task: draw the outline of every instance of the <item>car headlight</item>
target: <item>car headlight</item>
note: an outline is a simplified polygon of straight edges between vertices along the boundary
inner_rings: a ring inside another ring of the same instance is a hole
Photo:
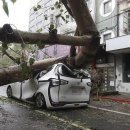
[[[64,85],[68,84],[68,81],[64,80],[61,79],[60,84],[60,85]]]
[[[55,86],[64,85],[68,84],[68,81],[64,80],[60,79],[62,80],[55,79],[51,79],[51,86]]]
[[[51,86],[59,86],[60,85],[60,81],[57,79],[51,79]]]

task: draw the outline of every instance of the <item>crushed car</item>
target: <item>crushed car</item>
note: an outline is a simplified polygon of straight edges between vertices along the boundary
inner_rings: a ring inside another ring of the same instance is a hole
[[[10,98],[14,97],[15,98],[26,101],[30,101],[34,103],[39,108],[60,108],[77,107],[88,106],[90,99],[90,92],[92,84],[91,82],[91,78],[88,72],[83,70],[72,70],[65,65],[61,63],[57,63],[59,64],[55,64],[52,66],[47,70],[42,71],[35,76],[34,78],[26,80],[22,82],[18,82],[11,84],[8,85],[7,90],[7,96]]]

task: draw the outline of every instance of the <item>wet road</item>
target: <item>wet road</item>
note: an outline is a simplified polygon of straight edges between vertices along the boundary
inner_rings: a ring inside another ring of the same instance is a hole
[[[90,105],[95,106],[99,108],[104,108],[105,110],[102,110],[94,108],[80,108],[76,109],[46,110],[37,110],[34,106],[12,99],[10,99],[6,98],[6,94],[5,93],[6,87],[0,87],[0,96],[1,94],[0,101],[0,130],[52,130],[84,130],[88,128],[90,128],[94,130],[130,130],[130,105],[117,103],[108,101],[94,101]],[[106,110],[113,110],[111,111],[106,111]],[[122,113],[116,113],[117,111]]]

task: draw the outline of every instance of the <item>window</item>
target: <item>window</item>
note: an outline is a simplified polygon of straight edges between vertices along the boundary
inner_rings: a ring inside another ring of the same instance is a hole
[[[59,26],[63,25],[64,22],[62,18],[64,18],[60,15],[56,16],[56,27],[61,27]]]
[[[113,1],[109,0],[108,1],[104,3],[104,14],[110,13],[112,10],[112,2]]]
[[[103,40],[104,42],[109,39],[111,38],[111,33],[107,33],[109,34],[104,34],[103,36]]]
[[[130,54],[125,54],[123,57],[123,81],[125,82],[129,82],[130,84]]]
[[[59,74],[63,75],[64,76],[71,77],[75,77],[73,73],[70,69],[63,65],[62,65],[60,66],[59,66],[58,70]]]
[[[128,12],[128,30],[130,33],[130,12]]]
[[[54,15],[52,13],[50,16],[50,24],[54,24]]]
[[[61,16],[59,15],[57,16],[56,17],[56,27],[60,27],[60,22]]]

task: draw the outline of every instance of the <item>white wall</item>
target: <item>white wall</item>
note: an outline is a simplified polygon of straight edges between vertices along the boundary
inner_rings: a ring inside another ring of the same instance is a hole
[[[130,93],[130,83],[127,83],[123,82],[123,65],[122,54],[118,54],[117,56],[116,54],[116,77],[117,75],[116,82],[116,90],[120,92],[123,92]]]
[[[95,16],[96,12],[95,14],[96,9],[95,4],[95,0],[89,0],[87,3],[89,9],[92,17],[95,22]]]
[[[124,36],[115,38],[107,40],[106,43],[106,51],[112,51],[117,50],[118,51],[120,49],[125,49],[130,48],[130,35],[126,35]]]

